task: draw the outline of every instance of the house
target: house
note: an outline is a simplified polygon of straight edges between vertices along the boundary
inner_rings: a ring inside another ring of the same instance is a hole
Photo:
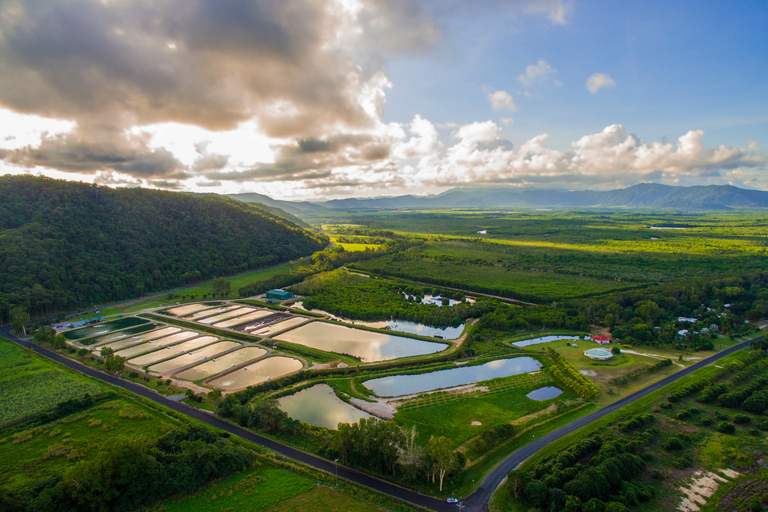
[[[591,339],[594,342],[601,345],[606,345],[610,343],[611,342],[611,338],[602,335],[598,335],[596,336],[592,336]]]
[[[272,302],[278,302],[294,298],[294,292],[287,291],[280,289],[274,289],[266,292],[266,297],[267,301]]]

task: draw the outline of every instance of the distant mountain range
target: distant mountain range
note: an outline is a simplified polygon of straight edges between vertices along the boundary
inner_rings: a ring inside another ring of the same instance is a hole
[[[648,183],[610,191],[572,191],[553,189],[482,188],[456,188],[438,195],[424,196],[405,195],[401,196],[369,198],[354,198],[312,202],[298,202],[274,200],[262,194],[236,194],[228,197],[247,202],[254,202],[281,209],[296,216],[319,213],[330,210],[403,210],[449,208],[489,209],[522,207],[527,208],[575,208],[594,207],[617,208],[699,210],[761,209],[768,208],[768,192],[744,189],[728,185],[719,185],[682,187]]]

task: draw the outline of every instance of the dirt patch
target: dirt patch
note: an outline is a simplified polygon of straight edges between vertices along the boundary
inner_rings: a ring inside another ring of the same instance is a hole
[[[581,369],[583,370],[579,370],[580,373],[588,377],[595,377],[598,375],[595,371],[591,370]]]
[[[481,426],[482,424],[481,422],[477,421],[472,421],[471,424],[471,426]]]
[[[396,406],[384,401],[376,402],[369,402],[355,398],[350,398],[350,403],[356,407],[375,416],[387,420],[393,419],[396,411]]]
[[[721,470],[717,473],[709,471],[696,471],[693,475],[692,479],[687,486],[678,489],[684,496],[678,504],[677,509],[682,512],[697,512],[707,503],[707,499],[712,496],[720,484],[726,483],[732,478],[739,476],[739,473],[731,470]]]

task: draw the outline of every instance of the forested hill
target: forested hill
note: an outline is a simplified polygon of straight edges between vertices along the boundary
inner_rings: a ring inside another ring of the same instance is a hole
[[[313,253],[328,244],[327,238],[304,229],[259,207],[220,196],[122,188],[118,189],[30,176],[0,176],[0,318],[7,319],[10,306],[29,304],[31,314],[46,314],[82,306],[135,297],[151,292],[278,263]]]

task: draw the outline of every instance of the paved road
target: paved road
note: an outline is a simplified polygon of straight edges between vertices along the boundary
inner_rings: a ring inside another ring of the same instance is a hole
[[[0,328],[0,336],[4,337],[77,371],[125,389],[188,416],[274,451],[285,457],[327,472],[336,474],[340,477],[408,502],[440,512],[456,512],[460,507],[415,492],[287,446],[224,421],[207,412],[167,398],[147,388],[102,372],[67,358],[55,352],[10,335],[10,327]],[[612,404],[581,418],[542,437],[511,454],[492,471],[474,493],[463,500],[463,511],[487,511],[489,501],[493,493],[509,472],[548,444],[648,394],[721,358],[731,354],[747,346],[753,341],[762,339],[765,335],[740,343],[693,365]]]

